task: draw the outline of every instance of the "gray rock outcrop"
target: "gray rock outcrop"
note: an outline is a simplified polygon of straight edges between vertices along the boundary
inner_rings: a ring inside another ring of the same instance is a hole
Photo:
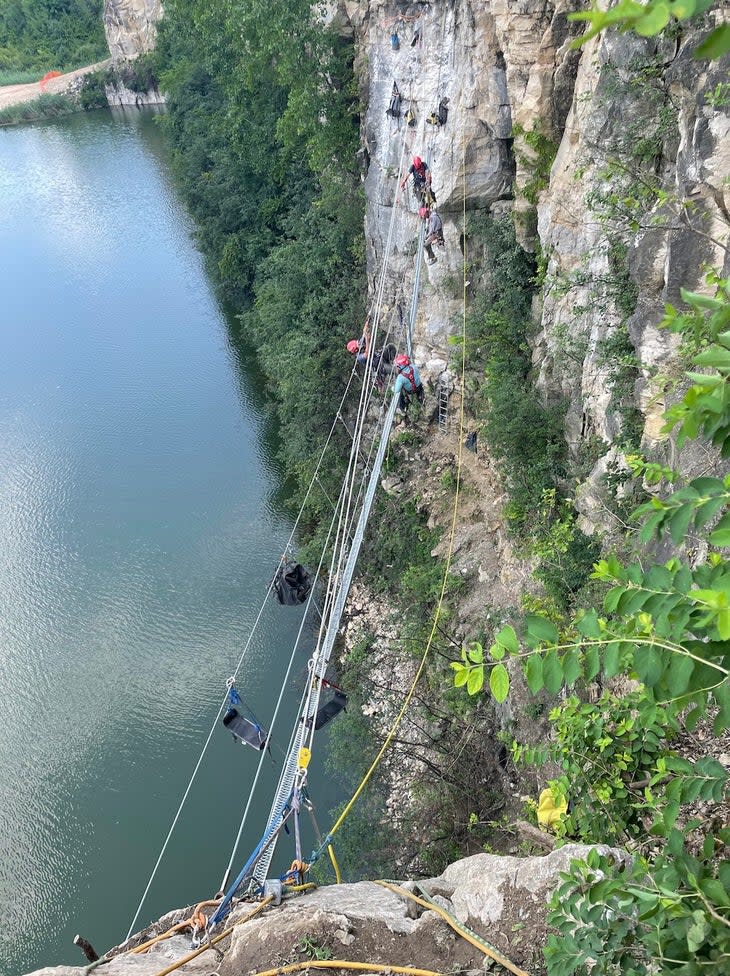
[[[104,0],[103,20],[110,53],[114,59],[135,57],[150,50],[154,47],[157,23],[162,15],[162,0]]]
[[[415,965],[437,971],[465,970],[482,966],[484,954],[458,935],[438,914],[370,881],[332,886],[291,898],[234,928],[231,939],[219,944],[225,955],[221,960],[210,949],[183,967],[182,974],[231,976],[274,968],[288,961],[311,958],[334,958],[390,965]],[[568,845],[545,856],[521,858],[479,854],[451,864],[441,876],[419,883],[433,901],[483,938],[513,962],[536,973],[542,969],[541,952],[545,938],[548,897],[572,859],[584,859],[590,848],[580,845]],[[176,936],[155,946],[144,955],[118,955],[94,971],[101,976],[152,976],[190,951],[189,938]],[[55,967],[36,971],[32,976],[83,976],[83,967]],[[251,904],[241,904],[233,912],[229,923],[242,919],[251,911]],[[616,859],[626,859],[622,852],[614,851]]]
[[[538,386],[546,400],[566,403],[566,443],[587,473],[577,501],[585,531],[611,527],[602,495],[603,476],[623,463],[621,444],[632,443],[676,463],[660,430],[666,390],[677,376],[676,339],[658,328],[665,302],[677,302],[679,286],[704,289],[702,268],[707,265],[728,273],[730,115],[725,88],[730,59],[699,62],[691,56],[707,27],[690,28],[673,40],[608,32],[576,50],[570,46],[583,27],[567,19],[574,0],[404,3],[341,1],[332,17],[341,30],[354,36],[365,113],[363,123],[367,258],[373,296],[383,267],[387,265],[383,327],[399,333],[413,287],[419,219],[412,191],[397,193],[394,176],[417,154],[429,161],[446,241],[435,265],[421,269],[421,295],[414,331],[414,355],[426,378],[434,381],[454,356],[447,339],[459,329],[464,251],[479,245],[463,235],[464,187],[467,210],[513,217],[521,244],[542,256],[543,280],[536,298],[533,360]],[[450,99],[447,125],[434,127],[426,121],[444,95]],[[386,114],[394,81],[402,97],[400,120]],[[707,460],[690,454],[681,461],[690,476]],[[709,23],[727,16],[720,6],[706,15]]]

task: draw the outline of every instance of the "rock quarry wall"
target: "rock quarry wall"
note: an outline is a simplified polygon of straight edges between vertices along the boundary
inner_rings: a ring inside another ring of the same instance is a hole
[[[132,58],[148,51],[154,47],[156,25],[162,14],[162,0],[104,0],[103,17],[108,46],[113,59]]]
[[[648,39],[612,32],[574,51],[570,44],[582,27],[567,20],[576,3],[562,0],[433,0],[429,3],[343,2],[331,14],[342,31],[354,36],[362,98],[366,106],[362,129],[368,266],[373,296],[386,253],[389,257],[383,325],[397,330],[413,287],[419,219],[412,191],[398,193],[394,175],[414,153],[428,160],[447,242],[434,266],[423,265],[421,298],[414,330],[414,357],[432,383],[451,365],[448,337],[460,329],[465,188],[467,212],[484,211],[495,217],[513,213],[521,244],[539,255],[543,278],[535,300],[533,360],[538,385],[545,398],[566,404],[566,439],[574,457],[600,446],[578,496],[581,525],[587,532],[609,529],[600,478],[612,461],[620,465],[627,415],[634,414],[634,443],[662,455],[670,450],[659,438],[660,416],[677,370],[673,337],[657,328],[665,302],[678,300],[679,286],[702,289],[703,265],[730,270],[726,247],[730,202],[730,121],[727,100],[711,96],[727,79],[730,59],[701,63],[691,57],[704,25],[668,39]],[[445,95],[450,99],[448,124],[433,128],[426,119]],[[403,98],[399,121],[386,114],[394,81]],[[708,462],[696,448],[681,461],[690,475]],[[404,115],[412,108],[416,121],[409,126]],[[656,195],[656,186],[666,187],[666,197]],[[709,14],[705,27],[723,14]]]

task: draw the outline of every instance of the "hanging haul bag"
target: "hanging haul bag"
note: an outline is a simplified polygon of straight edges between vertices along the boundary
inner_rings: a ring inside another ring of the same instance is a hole
[[[260,751],[264,749],[269,735],[258,724],[245,718],[233,707],[229,707],[223,719],[223,724],[232,734],[235,739],[251,746],[255,749]]]
[[[314,725],[315,730],[319,730],[346,708],[348,699],[344,692],[335,689],[334,696],[331,700],[320,707],[316,713]]]
[[[273,591],[281,605],[294,606],[304,603],[309,595],[312,585],[311,579],[309,575],[300,564],[289,562],[279,567],[274,578]]]

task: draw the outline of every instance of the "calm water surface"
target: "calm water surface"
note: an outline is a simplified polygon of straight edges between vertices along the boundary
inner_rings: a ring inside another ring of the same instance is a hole
[[[291,526],[275,504],[282,478],[269,460],[276,445],[260,411],[261,391],[234,340],[191,238],[192,228],[169,179],[164,141],[151,116],[97,113],[47,125],[0,131],[0,741],[0,975],[11,976],[48,964],[84,963],[71,938],[78,931],[102,950],[123,938],[251,626]],[[215,892],[227,862],[259,754],[234,744],[222,727],[217,733],[140,920]],[[269,721],[302,611],[269,602],[238,683],[264,725]],[[237,864],[261,835],[282,753],[274,749],[275,764],[267,759],[261,792]],[[306,665],[311,636],[295,663],[287,712],[277,739],[285,748]],[[317,799],[326,808],[333,792],[324,784]]]

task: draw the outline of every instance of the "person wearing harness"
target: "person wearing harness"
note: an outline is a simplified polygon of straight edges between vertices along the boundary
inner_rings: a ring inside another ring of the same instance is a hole
[[[413,185],[416,196],[422,200],[427,190],[433,195],[431,190],[432,174],[427,164],[418,156],[414,156],[412,164],[401,182],[400,187],[404,188],[410,177],[413,176]]]
[[[428,220],[424,244],[427,255],[428,264],[434,264],[437,260],[433,251],[433,245],[444,246],[443,225],[440,217],[436,211],[425,212]]]
[[[424,392],[420,376],[416,367],[405,354],[399,354],[394,361],[398,374],[393,387],[393,395],[399,397],[398,409],[407,415],[408,408],[411,398],[414,394],[419,403],[424,403]]]
[[[369,318],[368,314],[363,329],[363,333],[360,339],[353,339],[348,342],[346,347],[348,352],[355,356],[357,363],[362,364],[367,362],[370,341]]]

